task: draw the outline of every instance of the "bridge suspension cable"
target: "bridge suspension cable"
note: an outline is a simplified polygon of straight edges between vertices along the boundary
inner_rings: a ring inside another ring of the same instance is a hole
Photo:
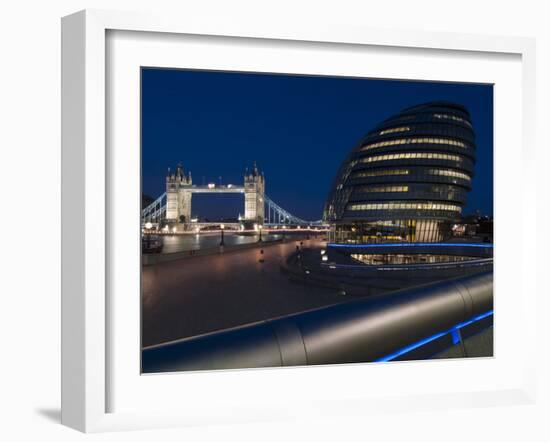
[[[265,200],[265,208],[266,214],[265,219],[268,224],[293,224],[304,225],[311,223],[293,215],[289,212],[277,204],[266,195],[264,198]]]
[[[155,223],[160,223],[165,216],[166,212],[166,191],[161,195],[157,199],[142,210],[142,225],[148,222]]]

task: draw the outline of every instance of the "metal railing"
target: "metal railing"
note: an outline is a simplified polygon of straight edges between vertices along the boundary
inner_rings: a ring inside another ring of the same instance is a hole
[[[166,193],[164,193],[157,198],[157,199],[142,210],[142,224],[145,224],[147,222],[158,223],[165,218],[166,208]]]
[[[142,372],[147,373],[199,370],[328,364],[376,361],[435,334],[451,330],[458,325],[491,311],[493,307],[493,272],[479,274],[360,299],[288,316],[145,348],[142,353]]]
[[[306,225],[311,223],[293,215],[281,207],[273,201],[267,196],[265,196],[265,206],[266,214],[265,218],[268,224],[289,224]]]

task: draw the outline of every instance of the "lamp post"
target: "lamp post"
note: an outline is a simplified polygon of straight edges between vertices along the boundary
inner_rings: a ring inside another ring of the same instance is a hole
[[[260,223],[259,228],[259,238],[258,242],[262,242],[262,226]]]
[[[220,246],[224,246],[225,245],[224,242],[224,226],[225,228],[224,224],[222,224],[220,225],[221,233],[221,237]]]

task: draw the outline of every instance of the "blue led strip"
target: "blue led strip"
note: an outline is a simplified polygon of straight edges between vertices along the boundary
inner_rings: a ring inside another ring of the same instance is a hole
[[[395,352],[375,360],[375,362],[385,362],[393,360],[409,352],[429,343],[450,333],[452,334],[454,344],[459,343],[455,341],[459,330],[464,327],[478,321],[494,314],[493,310],[481,314],[474,317],[469,320],[460,323],[448,330],[440,333],[435,334],[429,337],[416,342]]]
[[[435,263],[404,264],[384,264],[378,265],[356,264],[341,264],[322,262],[320,266],[332,268],[358,268],[362,269],[369,268],[373,268],[380,271],[381,270],[387,271],[394,270],[421,269],[430,269],[447,268],[451,267],[456,268],[457,266],[462,267],[469,267],[492,262],[493,258],[480,258],[478,259],[474,259],[463,261],[459,261]]]
[[[460,343],[461,341],[461,336],[460,332],[458,328],[456,328],[451,331],[451,334],[453,345],[456,345]]]
[[[326,247],[341,248],[376,248],[399,247],[464,247],[487,248],[493,248],[493,244],[469,243],[387,243],[365,244],[344,244],[328,243]]]

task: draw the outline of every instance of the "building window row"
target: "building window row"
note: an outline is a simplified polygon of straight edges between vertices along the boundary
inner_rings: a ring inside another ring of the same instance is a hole
[[[360,162],[365,163],[369,163],[373,162],[393,160],[398,159],[435,159],[455,161],[457,162],[461,161],[461,157],[457,155],[448,154],[440,153],[427,153],[429,152],[419,153],[408,152],[404,153],[389,154],[374,156],[365,157],[360,159]]]
[[[368,265],[403,264],[443,263],[458,262],[468,261],[476,259],[475,257],[450,255],[417,254],[351,254],[352,258]]]
[[[393,121],[411,121],[416,119],[416,115],[405,115],[395,118],[390,119]]]
[[[390,169],[388,170],[382,170],[362,171],[358,171],[353,174],[353,178],[372,177],[384,176],[401,175],[408,175],[410,170],[404,169]]]
[[[379,132],[379,135],[383,135],[387,134],[403,132],[410,131],[410,127],[406,126],[402,126],[404,127],[400,127],[383,130]]]
[[[471,181],[471,177],[467,174],[450,169],[431,169],[427,172],[432,175],[443,176],[447,176],[452,177],[461,178],[468,181]]]
[[[448,119],[461,122],[469,126],[470,127],[472,127],[471,123],[467,120],[457,116],[449,114],[441,114],[437,113],[439,114],[434,114],[434,117],[440,119]]]
[[[373,143],[362,146],[360,150],[369,150],[375,148],[398,145],[409,144],[437,144],[450,145],[459,147],[464,148],[469,148],[469,146],[465,143],[457,140],[442,138],[414,137],[416,138],[407,138],[390,140]]]
[[[406,186],[363,186],[358,188],[357,190],[362,193],[372,193],[395,192],[407,192],[409,191],[409,187],[405,185]]]
[[[456,202],[465,200],[466,195],[464,191],[452,185],[428,185],[424,184],[402,185],[404,184],[392,185],[385,184],[376,186],[371,185],[359,186],[354,189],[355,200],[365,200],[365,195],[369,195],[369,199],[376,200],[381,200],[385,201],[391,198],[391,193],[405,193],[410,196],[411,200],[416,201],[421,198],[429,200],[435,200],[443,202],[448,201],[452,201]]]
[[[405,134],[395,134],[396,136],[401,135],[405,135],[408,137],[419,137],[440,138],[444,138],[463,141],[470,146],[474,146],[474,136],[471,128],[456,124],[442,124],[432,119],[428,121],[419,122],[414,125],[408,125],[409,129]],[[367,137],[362,144],[365,145],[376,142],[381,141],[380,138],[381,137],[380,130],[389,130],[387,129],[380,129],[369,133]]]
[[[412,172],[407,169],[384,169],[382,170],[366,170],[354,172],[352,177],[353,179],[369,177],[392,176],[397,176],[408,175]],[[431,175],[440,176],[459,178],[463,179],[469,182],[471,181],[471,176],[465,173],[461,172],[451,169],[430,169],[426,172]],[[337,187],[337,189],[341,189],[344,186],[340,183]]]
[[[459,206],[450,204],[432,203],[428,202],[424,203],[400,202],[391,202],[389,203],[363,203],[349,204],[347,207],[348,210],[356,211],[375,210],[422,210],[445,211],[461,212],[461,207]]]

